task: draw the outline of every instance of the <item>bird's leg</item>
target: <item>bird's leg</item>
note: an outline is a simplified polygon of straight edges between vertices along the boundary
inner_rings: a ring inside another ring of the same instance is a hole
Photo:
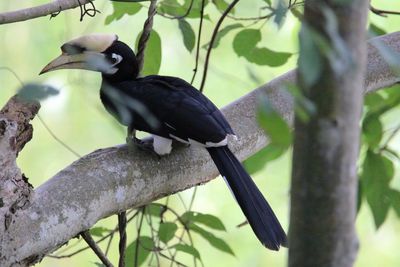
[[[128,126],[127,131],[126,143],[130,146],[132,146],[136,144],[138,142],[135,140],[140,140],[136,138],[136,128],[135,130],[132,126]]]
[[[127,136],[126,141],[129,147],[135,147],[140,149],[141,150],[149,152],[154,155],[156,155],[159,159],[160,157],[161,156],[157,154],[154,149],[153,144],[153,138],[147,138],[146,140],[142,140],[136,137],[136,129],[130,126],[128,126],[127,132]]]

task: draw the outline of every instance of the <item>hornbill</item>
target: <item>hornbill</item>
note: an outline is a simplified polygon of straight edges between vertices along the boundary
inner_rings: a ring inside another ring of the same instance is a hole
[[[170,153],[173,140],[195,145],[199,145],[206,148],[219,171],[226,181],[253,230],[255,234],[264,246],[273,250],[279,250],[280,246],[287,246],[287,239],[285,233],[271,208],[249,175],[227,145],[229,135],[235,134],[221,112],[210,100],[190,84],[180,78],[174,77],[154,75],[139,78],[139,67],[135,54],[128,45],[118,40],[117,35],[109,34],[90,34],[72,40],[61,46],[62,54],[44,67],[40,74],[60,69],[83,69],[101,72],[102,78],[100,93],[101,100],[107,111],[111,113],[121,124],[128,126],[128,131],[139,130],[153,134],[153,142],[152,147],[158,155],[164,155]]]

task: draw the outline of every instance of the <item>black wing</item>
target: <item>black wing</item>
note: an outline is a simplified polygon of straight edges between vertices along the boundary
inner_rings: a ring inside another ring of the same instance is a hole
[[[146,113],[142,113],[129,106],[127,106],[132,116],[132,120],[130,124],[133,128],[168,138],[176,138],[186,142],[190,141],[189,139],[205,144],[208,142],[217,143],[225,139],[227,134],[233,134],[232,129],[222,114],[212,102],[200,92],[184,80],[174,77],[152,75],[132,81],[127,81],[114,85],[126,101],[132,99],[144,105],[151,114],[159,121],[156,127],[152,126]]]

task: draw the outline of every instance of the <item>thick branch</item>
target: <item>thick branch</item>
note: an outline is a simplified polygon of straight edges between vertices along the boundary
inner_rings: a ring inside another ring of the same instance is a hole
[[[81,5],[84,5],[95,0],[57,0],[50,3],[34,7],[13,11],[8,12],[0,13],[0,25],[3,24],[18,22],[36,18],[49,15],[51,14],[60,12],[66,10],[75,8]]]
[[[0,112],[0,203],[0,213],[2,220],[0,227],[0,244],[7,242],[12,238],[7,230],[16,220],[16,214],[18,211],[29,207],[31,198],[32,188],[27,179],[21,172],[16,163],[17,156],[24,146],[32,137],[33,128],[29,123],[37,113],[40,107],[38,103],[27,102],[14,95]],[[0,250],[0,256],[2,251]]]
[[[18,217],[8,230],[8,235],[13,237],[13,240],[4,240],[0,245],[1,252],[0,265],[6,266],[29,257],[41,256],[54,250],[79,233],[91,227],[100,219],[130,208],[140,206],[165,196],[208,181],[217,176],[218,172],[204,149],[194,147],[186,148],[179,147],[170,155],[159,160],[142,151],[129,151],[125,144],[121,146],[97,150],[73,163],[35,190],[30,207],[17,213]],[[295,82],[295,71],[291,71],[243,97],[224,108],[223,111],[239,138],[231,147],[240,160],[244,160],[267,145],[267,138],[257,124],[255,110],[260,94],[265,93],[285,118],[290,121],[293,115],[291,97],[280,89],[283,84]],[[374,48],[369,48],[368,74],[365,83],[368,92],[386,86],[392,85],[400,80],[389,69],[387,65]],[[379,38],[394,50],[400,52],[400,32]]]

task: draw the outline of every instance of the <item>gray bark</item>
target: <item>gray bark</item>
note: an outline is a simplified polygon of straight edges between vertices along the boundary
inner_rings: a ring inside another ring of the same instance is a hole
[[[304,24],[325,38],[333,46],[341,40],[346,49],[336,56],[335,60],[344,57],[340,69],[334,67],[329,59],[321,54],[322,61],[321,66],[322,72],[316,83],[310,86],[305,83],[305,77],[299,72],[299,84],[303,92],[316,106],[316,112],[307,123],[295,118],[295,135],[291,192],[291,203],[289,245],[289,267],[335,266],[348,267],[353,266],[358,250],[358,242],[355,232],[355,224],[357,197],[357,164],[360,134],[360,117],[362,112],[363,90],[363,83],[366,55],[365,31],[369,0],[354,0],[342,5],[330,0],[321,1],[307,0],[305,5]],[[338,36],[332,36],[333,21],[328,22],[327,11],[337,18]],[[350,54],[344,56],[343,52]]]
[[[24,21],[44,16],[47,16],[51,14],[78,7],[80,4],[84,5],[90,2],[90,0],[79,0],[81,1],[73,0],[57,0],[50,3],[38,6],[19,10],[0,13],[0,25],[5,24],[17,22]],[[94,1],[96,0],[91,0]]]
[[[35,189],[29,197],[30,204],[18,210],[7,218],[9,226],[5,230],[4,221],[0,222],[0,266],[19,265],[23,266],[31,264],[57,248],[79,233],[93,226],[98,220],[127,209],[137,207],[174,193],[208,181],[217,176],[218,172],[204,149],[193,147],[186,148],[178,147],[171,155],[164,157],[160,160],[147,153],[139,151],[130,151],[124,144],[116,147],[101,149],[81,158]],[[280,89],[283,84],[296,82],[295,71],[291,71],[241,98],[222,109],[240,140],[231,142],[231,147],[240,160],[244,160],[267,145],[268,140],[263,131],[258,127],[255,111],[260,94],[266,94],[282,115],[290,122],[293,115],[291,97]],[[365,83],[368,92],[386,86],[392,85],[400,80],[390,69],[374,48],[370,47],[369,53],[368,70]],[[400,33],[395,33],[377,39],[386,43],[394,50],[400,52]],[[9,213],[9,206],[3,206],[0,210],[0,218],[5,218],[5,214]],[[8,159],[7,151],[0,151],[0,158]],[[0,137],[1,144],[4,137]],[[2,169],[2,173],[8,171]]]

